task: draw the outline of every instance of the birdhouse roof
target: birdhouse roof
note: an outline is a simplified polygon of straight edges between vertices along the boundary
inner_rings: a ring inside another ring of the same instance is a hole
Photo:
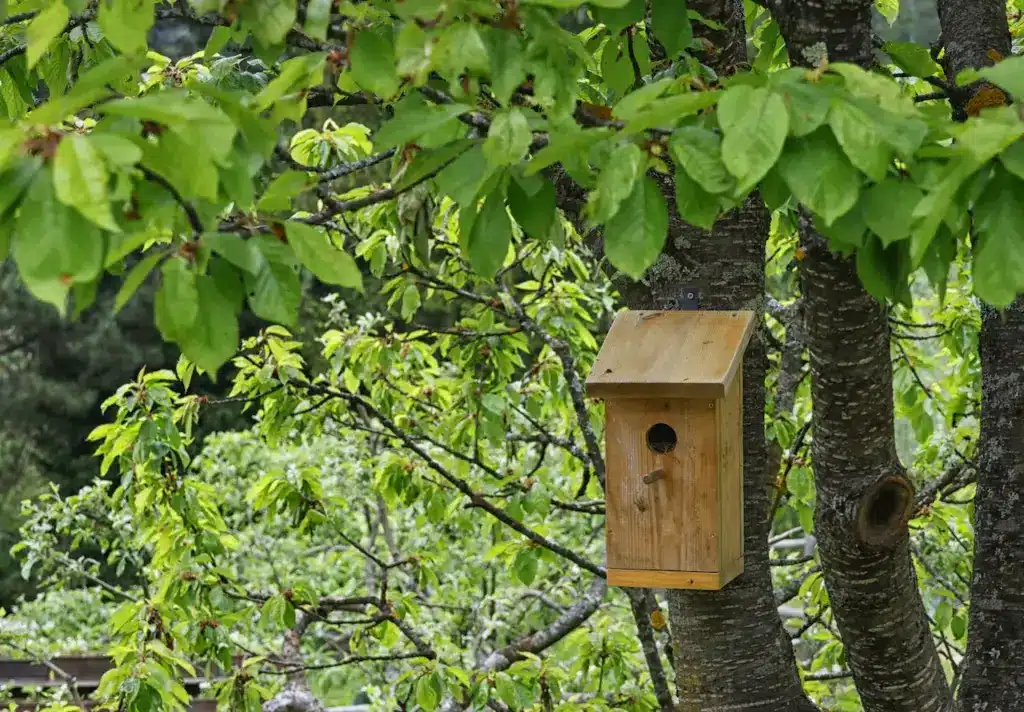
[[[755,313],[748,311],[624,311],[617,315],[599,353],[586,385],[588,395],[597,398],[719,398],[724,397],[737,372],[754,327]]]

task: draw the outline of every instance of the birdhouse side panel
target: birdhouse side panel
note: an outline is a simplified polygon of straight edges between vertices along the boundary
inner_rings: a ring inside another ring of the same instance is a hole
[[[719,509],[716,400],[678,399],[609,399],[606,403],[606,443],[607,451],[606,518],[607,565],[611,569],[702,572],[719,571]]]
[[[743,397],[742,372],[738,372],[725,397],[719,400],[717,431],[718,473],[720,493],[719,539],[720,545],[720,557],[726,571],[735,567],[736,562],[741,562],[743,556],[744,520],[743,459],[743,416],[742,401]],[[742,562],[736,572],[742,571]]]

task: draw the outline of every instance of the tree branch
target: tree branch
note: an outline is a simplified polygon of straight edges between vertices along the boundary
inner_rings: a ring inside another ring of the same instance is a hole
[[[174,199],[181,206],[185,213],[189,223],[192,229],[194,238],[199,237],[204,231],[202,223],[196,210],[167,179],[150,169],[140,163],[136,165],[144,177],[148,180],[159,185],[169,192]]]

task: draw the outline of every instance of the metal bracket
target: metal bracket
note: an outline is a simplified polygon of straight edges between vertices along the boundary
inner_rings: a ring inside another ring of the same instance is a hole
[[[690,286],[684,286],[681,291],[681,294],[678,300],[678,309],[683,310],[700,310],[700,292],[699,287],[692,285]]]

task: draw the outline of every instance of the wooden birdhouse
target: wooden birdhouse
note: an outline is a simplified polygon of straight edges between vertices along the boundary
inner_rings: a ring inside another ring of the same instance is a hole
[[[720,589],[743,571],[743,487],[742,358],[755,324],[754,312],[692,311],[624,311],[615,318],[586,384],[588,395],[606,401],[606,542],[608,583],[625,587]]]

